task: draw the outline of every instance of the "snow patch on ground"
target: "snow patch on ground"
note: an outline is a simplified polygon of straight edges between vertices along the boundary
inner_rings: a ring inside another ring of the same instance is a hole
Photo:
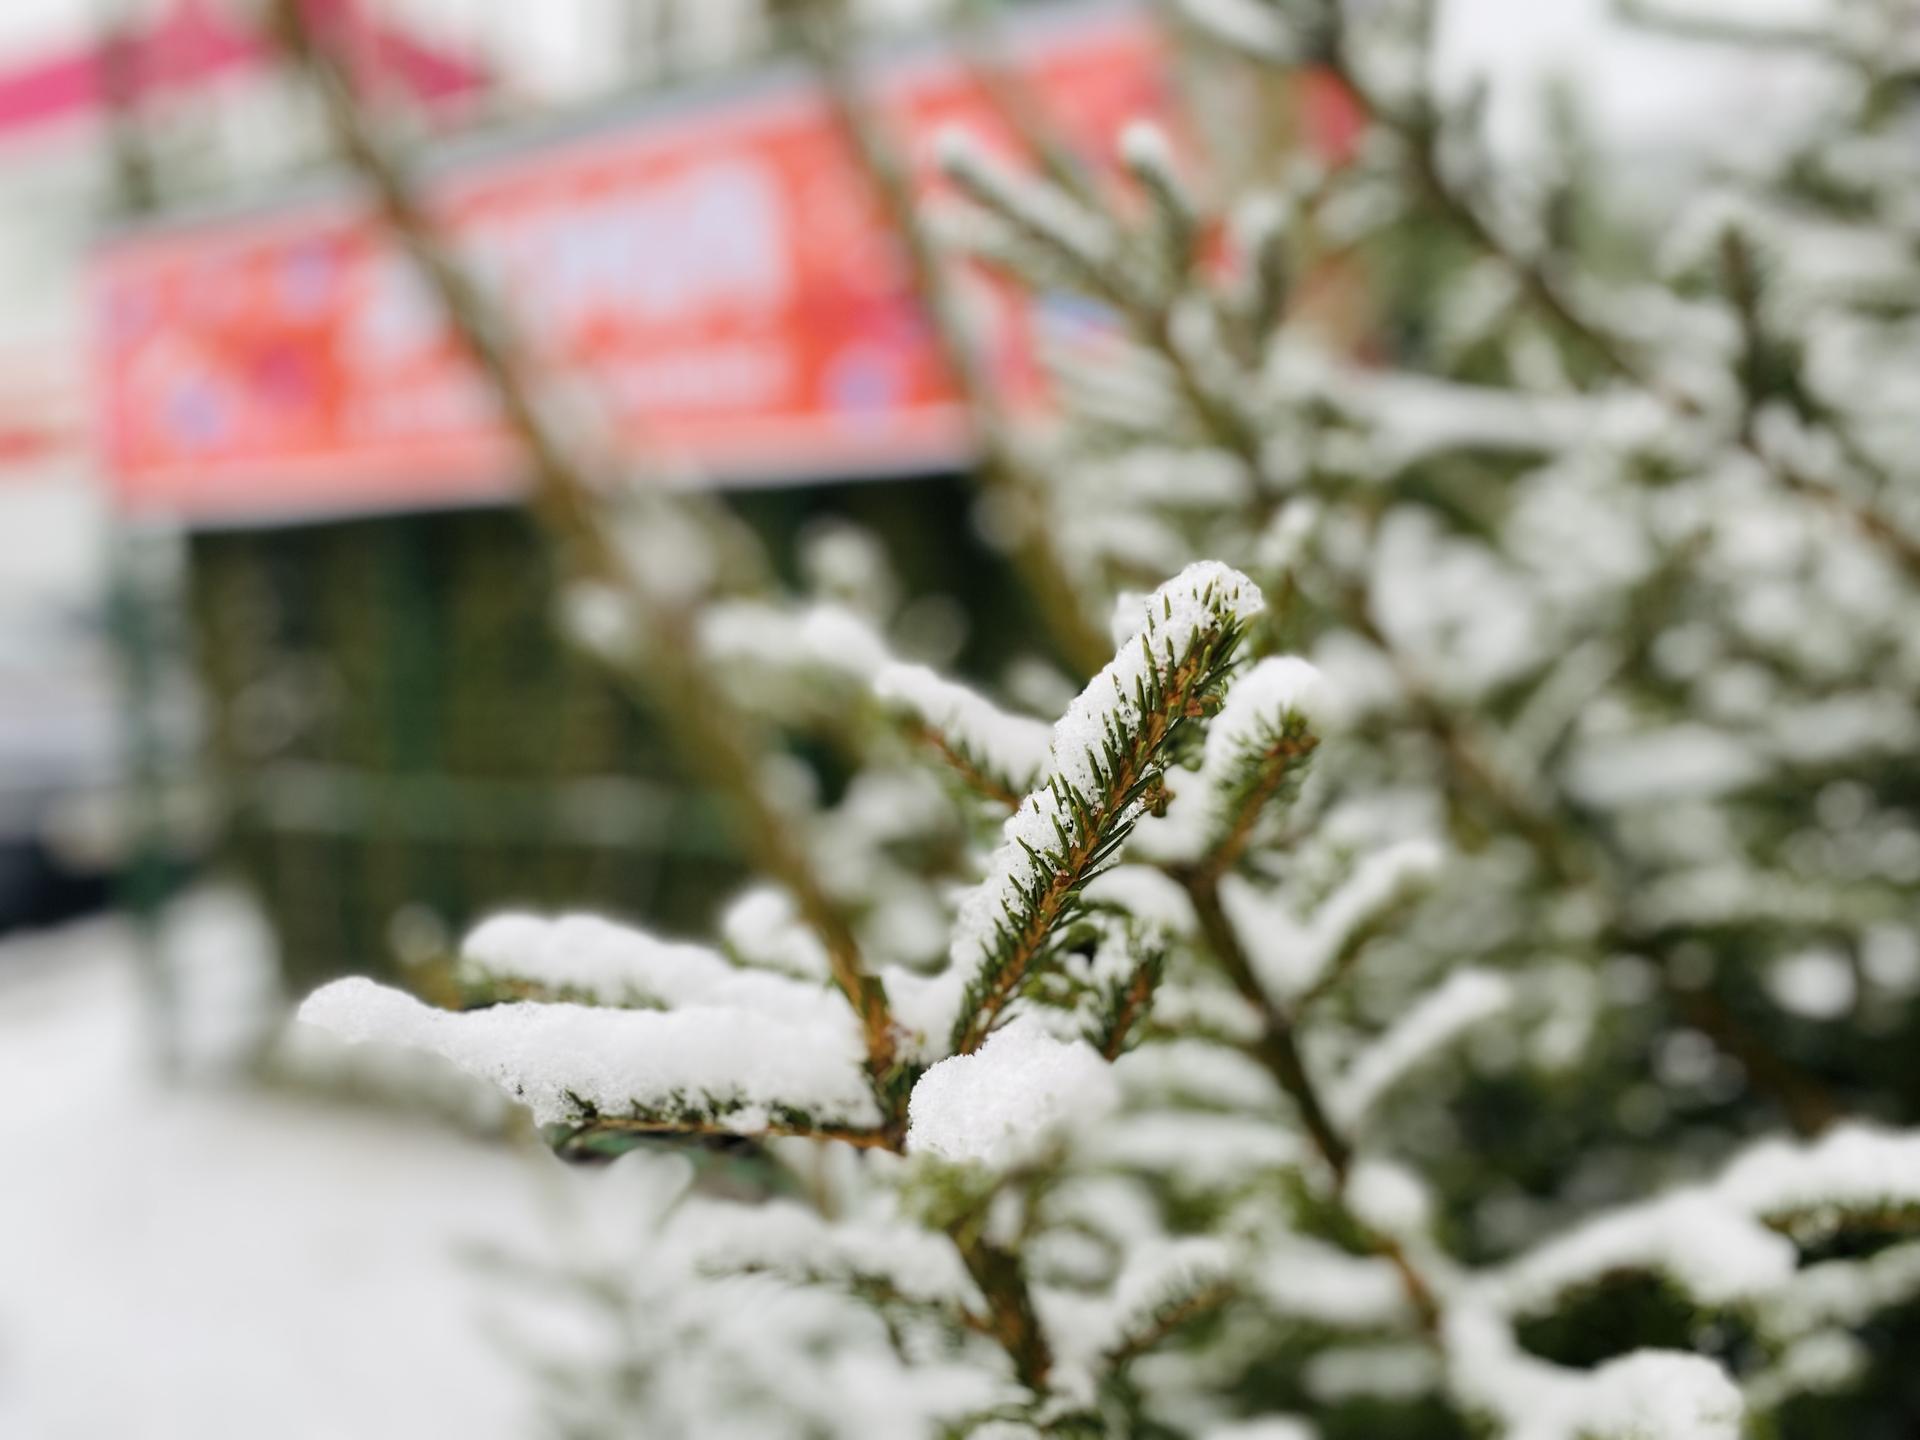
[[[430,1435],[521,1440],[532,1431],[527,1383],[479,1328],[486,1284],[459,1256],[467,1243],[503,1244],[537,1224],[538,1172],[552,1162],[463,1139],[433,1124],[197,1082],[163,1089],[150,1076],[130,927],[112,918],[0,942],[0,1088],[10,1099],[0,1123],[0,1434],[11,1440],[262,1440],[403,1440]]]

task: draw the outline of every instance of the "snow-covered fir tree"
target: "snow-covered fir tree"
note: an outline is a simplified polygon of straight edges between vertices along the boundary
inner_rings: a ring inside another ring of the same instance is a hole
[[[1125,137],[1115,184],[946,139],[947,208],[899,215],[959,361],[976,266],[1102,318],[1052,338],[1057,409],[1014,425],[984,396],[987,525],[1018,559],[1064,666],[1106,631],[1112,652],[1080,683],[1032,671],[997,700],[900,654],[885,564],[858,534],[820,536],[802,596],[775,595],[722,517],[649,496],[544,495],[574,573],[568,629],[650,693],[689,762],[730,798],[760,871],[702,944],[582,916],[498,915],[465,940],[460,1011],[351,979],[307,999],[308,1025],[433,1052],[522,1101],[562,1154],[621,1158],[572,1176],[570,1223],[513,1257],[515,1334],[552,1371],[556,1428],[578,1435],[1429,1437],[1621,1440],[1910,1434],[1920,1407],[1907,1359],[1920,1337],[1920,1029],[1920,164],[1915,13],[1893,0],[1835,0],[1833,23],[1803,34],[1643,13],[1689,42],[1796,48],[1823,74],[1822,108],[1768,165],[1701,187],[1665,234],[1577,221],[1589,198],[1493,163],[1474,102],[1431,86],[1433,7],[1414,0],[1188,0],[1169,16],[1206,64],[1280,85],[1306,65],[1332,74],[1360,121],[1350,157],[1282,163],[1257,134],[1227,157],[1140,125]],[[1302,297],[1330,272],[1379,273],[1417,252],[1424,278],[1377,319],[1367,360]],[[841,74],[843,108],[882,187],[903,172]],[[807,733],[850,778],[831,790],[771,737]]]

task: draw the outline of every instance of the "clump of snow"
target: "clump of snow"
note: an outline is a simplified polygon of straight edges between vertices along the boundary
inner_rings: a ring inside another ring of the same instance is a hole
[[[1043,721],[1006,712],[972,689],[943,677],[925,666],[894,662],[880,669],[873,682],[874,693],[881,701],[902,708],[931,729],[962,756],[979,764],[992,777],[1022,794],[1032,789],[1044,772],[1052,740],[1052,729]]]
[[[1123,864],[1104,870],[1084,887],[1082,894],[1089,903],[1116,905],[1138,920],[1174,935],[1191,935],[1198,926],[1191,900],[1183,886],[1162,870],[1147,865]]]
[[[1158,1238],[1144,1242],[1128,1256],[1110,1291],[1093,1305],[1055,1306],[1043,1312],[1063,1358],[1077,1365],[1090,1367],[1125,1345],[1129,1338],[1151,1328],[1163,1307],[1179,1305],[1233,1279],[1234,1258],[1227,1244],[1213,1237],[1189,1236],[1173,1240]]]
[[[1262,1118],[1200,1111],[1167,1109],[1123,1114],[1087,1136],[1082,1148],[1094,1163],[1166,1179],[1178,1189],[1203,1192],[1237,1184],[1267,1173],[1298,1170],[1307,1158],[1298,1136]]]
[[[1257,1111],[1279,1104],[1281,1091],[1269,1072],[1253,1058],[1232,1048],[1196,1039],[1176,1039],[1140,1046],[1118,1057],[1113,1068],[1127,1097],[1150,1102],[1177,1097],[1185,1102],[1209,1109]]]
[[[708,604],[700,613],[699,640],[702,652],[717,664],[783,673],[800,666],[856,682],[867,682],[893,659],[885,641],[868,620],[845,605],[825,601],[791,609],[756,600],[730,600]]]
[[[989,156],[971,132],[951,125],[936,136],[937,159],[943,171],[978,202],[1079,265],[1096,271],[1111,264],[1116,237],[1106,219],[1075,201],[1057,187],[1019,174]]]
[[[684,1116],[741,1133],[761,1131],[780,1108],[802,1110],[824,1124],[875,1126],[881,1117],[864,1077],[858,1033],[853,1027],[809,1025],[739,1008],[698,1005],[668,1012],[609,1009],[567,1004],[513,1003],[458,1014],[432,1008],[401,992],[358,977],[333,982],[307,997],[298,1018],[352,1041],[376,1041],[409,1046],[437,1054],[523,1101],[542,1124],[583,1120],[583,1106],[604,1116]]]
[[[1829,1021],[1841,1019],[1853,1010],[1858,986],[1854,968],[1845,955],[1831,949],[1815,948],[1780,957],[1767,968],[1766,985],[1769,994],[1782,1008],[1808,1020]]]
[[[1294,655],[1264,658],[1234,681],[1207,734],[1207,766],[1210,771],[1263,740],[1267,732],[1294,718],[1318,734],[1332,717],[1331,696],[1322,672],[1308,661]]]
[[[1017,1021],[991,1034],[977,1053],[949,1057],[928,1069],[915,1085],[909,1104],[908,1151],[1003,1169],[1043,1154],[1072,1130],[1097,1123],[1119,1105],[1119,1087],[1110,1066],[1085,1041],[1062,1042],[1032,1023]]]
[[[1204,1431],[1202,1440],[1316,1440],[1318,1433],[1310,1424],[1297,1418],[1281,1416],[1265,1416],[1257,1419],[1237,1421],[1211,1427]]]
[[[1125,645],[1146,626],[1150,596],[1146,592],[1122,591],[1115,598],[1109,620],[1110,636],[1116,648]]]
[[[1220,840],[1237,817],[1233,806],[1273,746],[1284,738],[1300,743],[1323,732],[1330,708],[1326,686],[1319,670],[1304,659],[1289,656],[1264,659],[1232,682],[1219,712],[1208,724],[1200,768],[1196,774],[1177,771],[1167,777],[1172,800],[1163,816],[1145,822],[1131,846],[1142,857],[1161,862],[1198,860],[1210,846]]]
[[[1370,1155],[1355,1162],[1346,1187],[1346,1200],[1355,1217],[1383,1234],[1404,1237],[1417,1235],[1431,1226],[1433,1199],[1423,1180],[1403,1165]]]
[[[1412,1342],[1335,1345],[1319,1352],[1308,1361],[1302,1377],[1308,1393],[1321,1404],[1334,1405],[1365,1397],[1405,1403],[1441,1389],[1443,1378],[1438,1360],[1431,1348]]]
[[[1836,1325],[1856,1328],[1879,1311],[1910,1303],[1920,1295],[1920,1242],[1904,1241],[1863,1259],[1827,1261],[1801,1270],[1767,1299],[1761,1313],[1767,1331],[1776,1338],[1803,1335]]]
[[[677,1238],[694,1264],[713,1272],[769,1272],[799,1281],[853,1276],[884,1279],[893,1292],[918,1304],[977,1304],[977,1290],[947,1237],[894,1215],[862,1213],[850,1224],[838,1224],[796,1201],[774,1201],[753,1208],[750,1223],[742,1224],[735,1207],[714,1207],[707,1217],[695,1211],[678,1227]]]
[[[1150,120],[1136,119],[1127,123],[1120,136],[1119,146],[1122,159],[1131,169],[1149,171],[1171,176],[1175,169],[1172,145],[1164,129]]]

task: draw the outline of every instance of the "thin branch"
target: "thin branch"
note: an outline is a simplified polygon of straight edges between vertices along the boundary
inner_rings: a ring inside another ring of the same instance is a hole
[[[972,793],[1003,808],[1010,813],[1018,807],[1024,797],[980,765],[935,727],[922,721],[910,720],[902,724],[902,730],[912,740],[932,752],[947,767],[952,770]]]
[[[1118,998],[1118,1003],[1098,1048],[1105,1059],[1113,1062],[1123,1053],[1133,1029],[1147,1014],[1162,970],[1164,957],[1156,954],[1143,959],[1136,967]]]
[[[1057,776],[1047,782],[1063,797],[1059,808],[1073,823],[1060,826],[1060,848],[1035,858],[1044,874],[1022,898],[1016,923],[1004,927],[981,981],[971,988],[953,1036],[954,1053],[970,1053],[982,1044],[1000,1013],[1016,995],[1083,886],[1112,854],[1130,827],[1130,818],[1143,792],[1158,777],[1162,751],[1175,726],[1200,709],[1202,698],[1218,685],[1222,652],[1231,653],[1236,636],[1223,630],[1214,643],[1194,643],[1167,675],[1152,668],[1154,693],[1144,699],[1137,732],[1111,747],[1098,795],[1083,797]]]
[[[1341,1195],[1352,1166],[1354,1152],[1351,1142],[1339,1131],[1299,1051],[1291,1019],[1273,1001],[1254,972],[1238,934],[1219,900],[1217,878],[1190,871],[1178,876],[1186,886],[1206,942],[1237,991],[1256,1009],[1262,1020],[1262,1032],[1253,1049],[1255,1055],[1292,1101],[1313,1144],[1333,1175],[1334,1202],[1373,1251],[1393,1265],[1423,1331],[1430,1336],[1437,1335],[1440,1309],[1434,1289],[1394,1237],[1377,1231],[1354,1214]]]
[[[713,683],[695,643],[693,615],[652,596],[613,537],[606,509],[618,487],[591,475],[544,417],[507,323],[443,243],[401,166],[376,135],[338,61],[309,29],[302,0],[275,0],[273,16],[283,44],[318,90],[335,143],[374,194],[381,216],[422,271],[499,400],[506,424],[524,450],[534,479],[530,507],[558,549],[564,569],[609,588],[627,600],[644,633],[644,656],[616,668],[622,680],[648,692],[684,754],[730,803],[740,840],[757,865],[786,888],[827,952],[833,977],[860,1020],[874,1089],[892,1125],[900,1125],[903,1097],[897,1079],[897,1036],[883,989],[865,970],[851,928],[829,898],[788,820],[767,801],[758,780],[758,753],[745,720]]]
[[[1244,853],[1268,804],[1299,777],[1300,771],[1320,742],[1312,733],[1282,734],[1260,758],[1258,773],[1253,783],[1240,792],[1223,833],[1200,861],[1198,868],[1215,879],[1230,872]]]
[[[1127,1336],[1104,1356],[1109,1368],[1119,1369],[1157,1347],[1181,1328],[1224,1307],[1239,1295],[1240,1287],[1232,1280],[1219,1280],[1201,1288],[1155,1314],[1151,1324],[1143,1330]]]
[[[1206,943],[1237,992],[1261,1015],[1263,1033],[1255,1046],[1256,1056],[1293,1102],[1313,1144],[1332,1172],[1337,1186],[1343,1186],[1352,1162],[1352,1145],[1337,1129],[1300,1055],[1291,1019],[1281,1010],[1258,979],[1238,935],[1220,900],[1217,877],[1189,870],[1178,875],[1190,897]]]
[[[1011,559],[1062,657],[1085,675],[1097,671],[1111,653],[1106,638],[1088,616],[1048,535],[1045,484],[1019,452],[1001,395],[972,335],[957,286],[933,238],[904,157],[887,137],[886,124],[867,94],[849,53],[851,43],[829,0],[812,0],[798,17],[797,33],[821,80],[836,125],[905,249],[918,291],[949,374],[960,393],[981,453],[977,471],[982,486],[1010,510],[1012,517]]]
[[[963,1263],[987,1302],[989,1331],[1009,1357],[1021,1383],[1037,1393],[1043,1390],[1054,1363],[1050,1347],[1041,1326],[1019,1256],[984,1239],[975,1220],[950,1232]]]
[[[892,1129],[827,1125],[798,1126],[774,1122],[757,1131],[741,1132],[713,1126],[658,1119],[644,1119],[601,1116],[577,1126],[567,1127],[555,1142],[554,1148],[563,1154],[573,1150],[594,1150],[596,1141],[609,1137],[627,1137],[637,1141],[667,1140],[756,1143],[776,1138],[799,1137],[830,1140],[864,1149],[883,1149],[899,1153],[903,1147],[902,1137]]]

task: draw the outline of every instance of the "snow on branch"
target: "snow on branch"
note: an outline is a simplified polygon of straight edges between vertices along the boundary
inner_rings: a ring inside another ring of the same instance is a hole
[[[1265,607],[1260,592],[1244,575],[1216,562],[1192,565],[1149,597],[1143,626],[1077,698],[1053,731],[1048,776],[1008,821],[983,881],[962,901],[947,968],[917,1005],[902,1004],[930,1028],[945,1020],[953,1051],[976,1050],[999,1015],[1037,966],[1045,964],[1058,926],[1078,909],[1082,887],[1108,864],[1149,802],[1163,771],[1169,742],[1187,722],[1204,714],[1219,694],[1245,625]]]
[[[1150,1245],[1132,1254],[1096,1316],[1082,1322],[1081,1345],[1096,1341],[1101,1363],[1111,1370],[1147,1352],[1187,1324],[1233,1298],[1239,1286],[1230,1246],[1210,1237],[1192,1236]]]
[[[1353,1061],[1330,1092],[1329,1105],[1342,1124],[1350,1126],[1361,1120],[1385,1093],[1425,1061],[1473,1027],[1507,1008],[1512,998],[1512,988],[1505,978],[1485,970],[1469,969],[1455,972],[1440,986],[1425,996]]]
[[[1847,1124],[1810,1143],[1764,1140],[1742,1153],[1714,1180],[1606,1213],[1538,1246],[1477,1282],[1482,1299],[1507,1313],[1542,1313],[1569,1294],[1626,1272],[1664,1275],[1702,1306],[1764,1302],[1797,1286],[1798,1251],[1787,1235],[1818,1237],[1853,1224],[1875,1229],[1920,1223],[1920,1136]]]
[[[896,662],[883,667],[873,680],[874,693],[884,705],[905,716],[913,734],[936,751],[974,792],[1012,808],[1039,783],[1047,762],[1052,731],[1043,721],[1005,712],[976,691],[941,676],[924,666]]]
[[[648,1128],[724,1131],[745,1134],[867,1129],[883,1121],[864,1073],[859,1029],[847,1023],[814,1024],[803,1014],[771,1015],[735,1006],[699,1004],[667,1012],[597,1008],[567,1003],[515,1002],[467,1012],[438,1011],[395,989],[356,977],[333,982],[307,997],[298,1019],[354,1042],[379,1042],[434,1053],[517,1098],[545,1125],[628,1120]]]
[[[1740,1211],[1795,1234],[1819,1235],[1852,1222],[1920,1222],[1920,1132],[1892,1132],[1856,1124],[1837,1126],[1811,1143],[1774,1139],[1760,1143],[1739,1156],[1716,1183],[1716,1192]]]
[[[678,1236],[697,1269],[718,1275],[762,1273],[804,1283],[839,1284],[893,1303],[964,1311],[978,1305],[978,1292],[947,1238],[893,1214],[863,1213],[838,1223],[797,1202],[777,1201],[753,1207],[745,1224],[730,1206],[709,1218],[696,1215],[681,1225]]]
[[[842,994],[823,985],[738,967],[705,946],[662,940],[643,931],[589,915],[572,915],[550,920],[533,914],[507,913],[485,920],[469,935],[461,950],[462,970],[491,998],[565,1001],[636,1008],[674,1009],[691,1005],[727,1006],[827,1028],[853,1025],[853,1016]]]
[[[1250,842],[1263,815],[1296,797],[1327,714],[1325,685],[1319,671],[1308,662],[1291,656],[1265,659],[1234,681],[1207,735],[1199,780],[1210,812],[1209,843],[1203,864],[1216,875],[1232,868]]]
[[[863,684],[893,660],[885,641],[868,620],[842,603],[822,601],[796,607],[778,605],[762,600],[740,599],[711,603],[700,612],[698,639],[703,656],[724,669],[783,674],[799,669]]]
[[[1179,0],[1175,11],[1186,24],[1223,46],[1268,63],[1288,65],[1300,63],[1305,47],[1291,20],[1283,12],[1282,7],[1259,0]]]
[[[763,883],[748,887],[727,904],[719,919],[720,934],[730,953],[746,965],[801,979],[825,981],[830,978],[829,960],[816,934],[807,926],[790,894],[776,885]]]
[[[1183,284],[1196,257],[1202,226],[1195,202],[1178,174],[1170,141],[1161,127],[1149,121],[1137,120],[1129,124],[1120,138],[1121,160],[1151,200],[1160,266],[1164,266],[1163,282],[1174,288]]]
[[[1378,1257],[1353,1255],[1321,1242],[1299,1236],[1272,1247],[1258,1265],[1253,1282],[1269,1312],[1284,1320],[1331,1331],[1390,1332],[1404,1327],[1413,1315],[1402,1279],[1388,1262]]]
[[[1640,1349],[1588,1371],[1565,1370],[1524,1353],[1499,1317],[1470,1305],[1452,1307],[1442,1333],[1450,1382],[1461,1402],[1498,1420],[1508,1440],[1739,1440],[1745,1407],[1739,1390],[1717,1364],[1695,1355]]]
[[[1506,1313],[1545,1314],[1571,1294],[1625,1273],[1655,1273],[1669,1278],[1703,1306],[1720,1306],[1753,1299],[1781,1283],[1795,1268],[1797,1253],[1790,1242],[1708,1195],[1680,1191],[1650,1203],[1607,1213],[1530,1251],[1486,1282]]]
[[[1237,876],[1223,877],[1220,893],[1225,912],[1245,941],[1251,965],[1268,996],[1297,1005],[1326,993],[1343,975],[1362,948],[1402,907],[1425,891],[1442,867],[1444,853],[1433,841],[1418,839],[1397,842],[1363,858],[1344,881],[1303,920],[1279,899]]]

